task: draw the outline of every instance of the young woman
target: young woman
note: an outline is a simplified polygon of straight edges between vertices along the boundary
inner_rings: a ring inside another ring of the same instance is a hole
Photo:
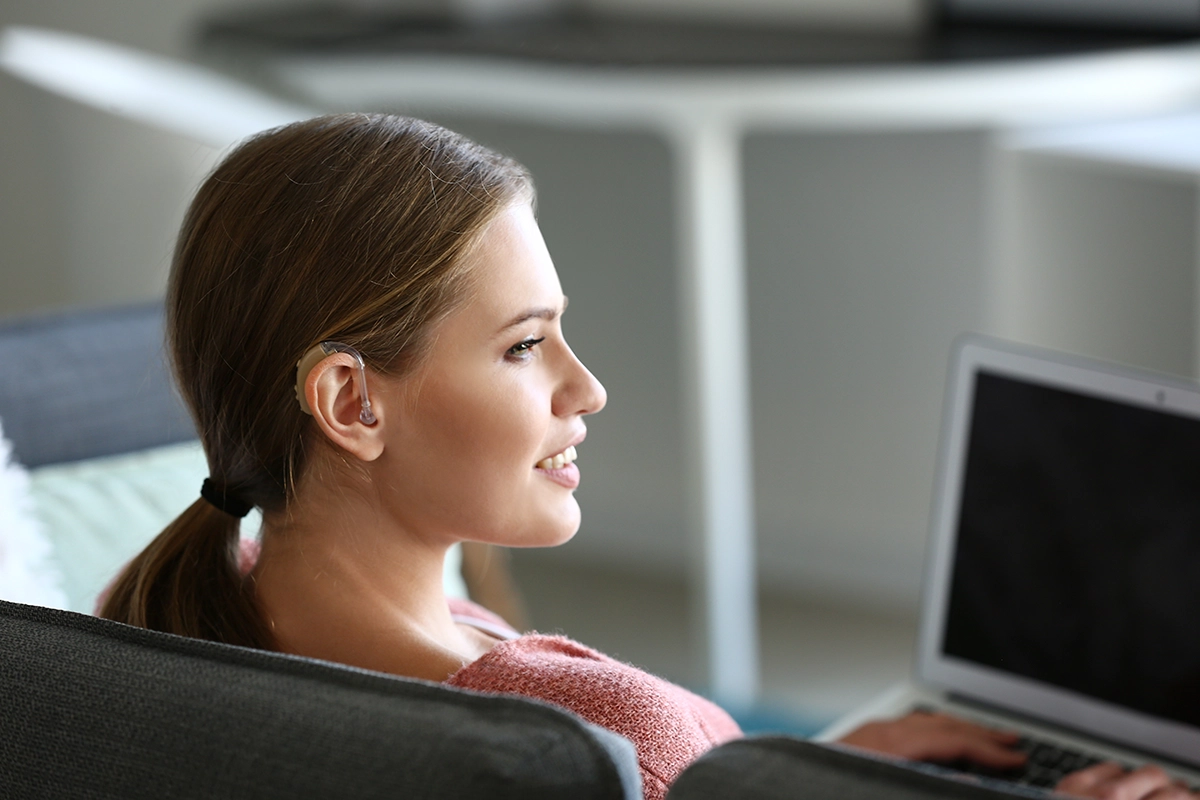
[[[637,748],[647,798],[660,798],[678,773],[705,749],[741,733],[727,714],[702,698],[562,637],[521,634],[476,605],[447,601],[442,590],[442,557],[456,541],[520,547],[559,545],[579,527],[577,448],[585,447],[585,417],[604,407],[606,391],[571,352],[560,327],[568,303],[534,218],[532,180],[521,166],[435,125],[386,115],[341,115],[294,124],[253,137],[230,155],[200,189],[181,231],[168,291],[168,329],[174,368],[208,456],[210,474],[198,499],[125,569],[101,611],[111,619],[179,634],[292,653],[478,690],[522,694],[560,704],[631,739]],[[943,716],[919,715],[863,727],[847,742],[913,758],[971,758],[1000,767],[1020,763],[1009,736]],[[238,563],[238,519],[254,506],[263,511],[261,550],[252,563]],[[1133,798],[1166,788],[1156,774]]]

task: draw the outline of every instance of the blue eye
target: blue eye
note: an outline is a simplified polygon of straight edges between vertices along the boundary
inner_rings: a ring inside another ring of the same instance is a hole
[[[520,357],[528,355],[536,346],[545,340],[545,336],[540,338],[530,338],[522,341],[515,345],[506,352],[509,356]]]

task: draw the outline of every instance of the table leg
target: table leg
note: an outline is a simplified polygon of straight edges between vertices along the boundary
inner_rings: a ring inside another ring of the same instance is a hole
[[[679,218],[681,316],[683,321],[684,381],[689,502],[692,526],[701,542],[702,562],[696,576],[703,589],[702,603],[709,686],[715,700],[733,708],[751,707],[758,697],[759,665],[749,389],[747,309],[745,295],[742,184],[739,132],[717,120],[692,120],[668,131],[675,158],[675,180]]]

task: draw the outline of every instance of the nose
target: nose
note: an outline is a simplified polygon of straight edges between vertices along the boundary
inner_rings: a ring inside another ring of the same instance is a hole
[[[563,381],[555,395],[553,412],[558,416],[588,415],[599,411],[606,405],[607,395],[604,387],[570,349],[566,346],[567,366]]]

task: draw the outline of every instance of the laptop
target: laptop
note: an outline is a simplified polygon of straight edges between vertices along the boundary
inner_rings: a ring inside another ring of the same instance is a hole
[[[1105,758],[1134,766],[1153,761],[1193,786],[1200,785],[1200,386],[1178,379],[970,335],[956,342],[948,384],[915,667],[911,680],[835,723],[818,738],[832,741],[867,720],[895,716],[915,708],[932,708],[1023,733],[1031,762],[1059,763],[1057,771],[1031,764],[1029,774],[1002,776],[1035,786],[1053,786],[1061,774]],[[1068,756],[1042,756],[1064,750]]]

